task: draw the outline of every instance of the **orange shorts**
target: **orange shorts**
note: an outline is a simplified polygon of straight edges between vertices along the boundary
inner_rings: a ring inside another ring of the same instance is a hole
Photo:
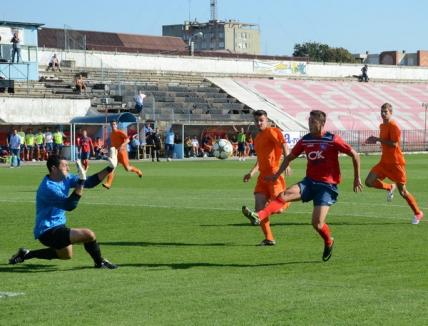
[[[125,166],[129,166],[129,161],[127,152],[123,150],[119,151],[118,151],[117,157],[118,159],[118,163],[121,163],[125,168]]]
[[[405,184],[407,180],[406,175],[405,165],[393,164],[389,164],[379,163],[373,167],[370,172],[371,172],[377,175],[380,180],[387,178],[396,183]]]
[[[265,176],[259,175],[254,191],[254,194],[259,193],[265,194],[268,199],[275,199],[281,192],[285,191],[286,187],[285,181],[283,176],[281,176],[274,182],[266,182],[264,179]]]

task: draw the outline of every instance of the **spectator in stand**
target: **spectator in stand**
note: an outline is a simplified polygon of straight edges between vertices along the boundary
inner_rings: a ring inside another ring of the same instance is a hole
[[[82,136],[78,138],[77,142],[78,144],[79,151],[79,155],[81,162],[83,166],[86,171],[88,170],[89,160],[89,159],[91,155],[95,155],[94,150],[94,148],[92,140],[87,134],[87,130],[84,129],[82,132]]]
[[[64,138],[66,137],[59,127],[57,127],[55,132],[53,135],[53,150],[57,156],[61,156],[62,149],[64,145]]]
[[[173,157],[175,142],[175,135],[173,130],[172,127],[171,127],[168,131],[165,136],[165,154],[167,161],[171,161],[171,160]]]
[[[184,149],[185,153],[184,152],[185,157],[189,157],[191,156],[192,146],[192,141],[190,137],[188,136],[185,137],[184,145]]]
[[[193,136],[192,141],[192,153],[193,157],[198,157],[199,155],[199,146],[200,148],[199,142],[196,136]]]
[[[146,122],[145,126],[144,127],[144,133],[146,136],[146,138],[148,134],[153,132],[154,131],[152,127],[151,126],[150,122]]]
[[[15,54],[17,58],[17,63],[19,63],[20,59],[22,60],[21,54],[20,41],[19,32],[17,31],[15,31],[11,40],[12,46],[12,63],[14,63],[15,59]]]
[[[52,71],[55,71],[55,67],[58,71],[60,71],[61,73],[60,62],[56,54],[54,54],[51,58],[49,62],[48,67],[46,69],[47,72],[50,69],[52,69]]]
[[[80,74],[75,80],[75,86],[76,90],[80,95],[83,91],[86,95],[86,91],[87,87],[82,75]]]
[[[33,130],[31,127],[27,129],[27,132],[25,136],[25,143],[26,151],[25,156],[27,161],[32,161],[34,158],[34,151],[35,139],[35,135],[33,134]]]
[[[45,153],[46,159],[53,154],[54,147],[53,146],[53,135],[49,127],[46,128],[45,137]]]
[[[144,102],[144,98],[147,96],[140,90],[138,94],[136,95],[134,99],[135,101],[135,109],[137,113],[139,113],[143,110]]]
[[[44,149],[45,137],[43,133],[41,128],[39,128],[37,133],[35,136],[35,143],[36,157],[37,161],[39,161],[43,160],[45,151]]]
[[[21,138],[19,134],[18,133],[16,128],[14,128],[12,132],[12,134],[9,140],[9,146],[12,157],[11,162],[11,168],[13,168],[14,158],[15,156],[17,163],[17,167],[20,167],[20,163],[21,161],[20,156],[21,142]]]
[[[361,81],[368,82],[369,78],[368,77],[368,66],[366,63],[366,66],[365,64],[361,70],[362,74],[361,77]]]
[[[212,137],[208,136],[210,135],[205,135],[202,141],[202,149],[204,157],[205,157],[209,156],[212,151],[213,147],[213,142]]]

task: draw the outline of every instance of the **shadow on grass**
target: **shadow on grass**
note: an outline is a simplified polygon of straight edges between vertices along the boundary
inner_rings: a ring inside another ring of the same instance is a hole
[[[49,272],[53,272],[58,271],[58,270],[57,266],[53,265],[31,264],[21,264],[17,265],[1,264],[0,267],[0,273],[28,273]]]
[[[289,265],[312,264],[316,264],[323,263],[318,260],[316,261],[294,261],[279,263],[245,264],[231,264],[209,263],[205,262],[185,263],[141,263],[123,264],[119,264],[119,268],[122,267],[130,267],[153,268],[167,268],[180,270],[181,269],[188,269],[198,267],[224,267],[245,268],[264,267],[285,266]]]
[[[356,226],[362,226],[385,225],[409,224],[411,223],[407,221],[383,222],[376,221],[360,222],[345,221],[343,222],[331,222],[327,221],[327,225],[345,226],[343,225]],[[228,226],[235,227],[258,227],[258,225],[252,225],[248,223],[236,223],[234,224],[204,224],[199,226],[204,227],[230,227]],[[271,226],[311,226],[311,222],[276,222],[271,220],[270,223]]]
[[[205,246],[209,247],[212,246],[216,247],[229,246],[242,246],[229,243],[205,243],[207,244],[199,243],[190,243],[168,242],[158,242],[136,241],[118,241],[116,242],[99,242],[100,245],[104,246],[172,246],[170,247],[177,246],[199,246],[203,247]]]
[[[165,269],[182,270],[200,267],[223,267],[244,268],[265,267],[286,266],[290,265],[313,264],[319,264],[323,262],[317,260],[315,261],[294,261],[279,263],[246,264],[225,264],[204,262],[186,263],[132,263],[118,264],[119,269],[129,267],[155,269]],[[4,265],[0,265],[0,273],[39,273],[56,272],[58,271],[65,272],[94,269],[94,267],[89,265],[72,267],[68,269],[63,269],[59,270],[57,266],[51,265],[24,264],[16,265]]]

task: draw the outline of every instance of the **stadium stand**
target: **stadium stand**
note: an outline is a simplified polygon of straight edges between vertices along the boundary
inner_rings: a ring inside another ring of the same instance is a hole
[[[331,130],[377,130],[380,120],[379,111],[381,105],[385,102],[390,102],[397,110],[393,115],[403,129],[424,129],[424,111],[421,107],[421,103],[425,101],[428,90],[428,83],[373,82],[364,84],[353,81],[341,80],[337,81],[276,78],[272,79],[264,78],[233,78],[233,87],[226,81],[213,80],[216,84],[221,86],[226,92],[233,92],[239,101],[250,106],[251,99],[239,95],[237,89],[241,88],[241,93],[251,93],[256,94],[275,107],[275,111],[282,111],[302,124],[306,122],[309,111],[313,109],[319,109],[325,111],[329,116],[327,128]]]

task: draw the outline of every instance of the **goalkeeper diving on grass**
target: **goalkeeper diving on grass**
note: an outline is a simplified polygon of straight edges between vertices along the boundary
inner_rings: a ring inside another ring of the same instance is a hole
[[[109,150],[108,166],[94,175],[87,177],[86,172],[80,161],[76,161],[77,175],[71,174],[67,160],[55,155],[48,157],[47,164],[48,174],[43,179],[37,191],[36,198],[36,215],[34,231],[34,236],[47,248],[34,250],[20,248],[10,259],[8,263],[14,265],[35,258],[48,260],[55,259],[67,260],[72,258],[73,250],[72,244],[83,243],[85,249],[93,259],[95,268],[114,269],[118,267],[102,257],[99,245],[96,240],[96,235],[92,230],[85,228],[67,228],[66,223],[66,211],[72,211],[77,207],[85,188],[93,188],[100,184],[104,178],[117,167],[117,153],[114,147]],[[71,188],[75,189],[69,194]]]

